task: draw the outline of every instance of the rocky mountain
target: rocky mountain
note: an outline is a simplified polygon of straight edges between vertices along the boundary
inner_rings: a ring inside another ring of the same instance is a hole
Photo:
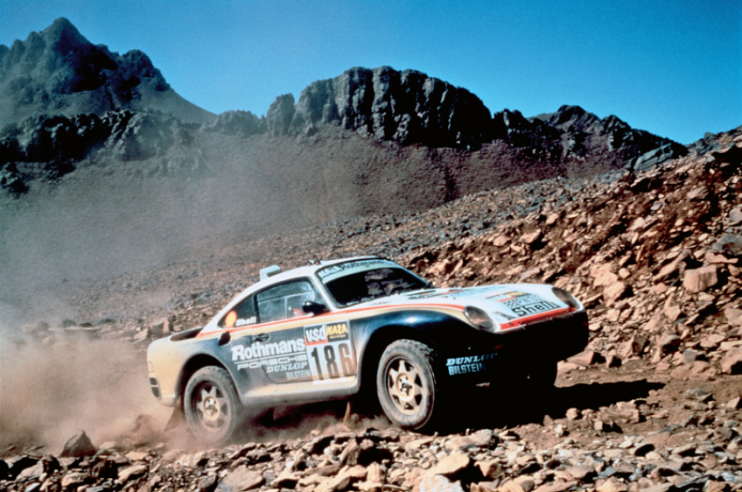
[[[60,18],[44,31],[31,33],[25,41],[16,40],[10,48],[0,44],[0,126],[19,123],[28,118],[42,115],[47,117],[60,116],[72,117],[89,114],[101,116],[106,112],[122,109],[142,110],[151,109],[166,111],[185,121],[212,121],[214,115],[186,101],[173,90],[160,72],[143,52],[134,50],[121,55],[109,51],[105,46],[91,44],[66,18]]]
[[[432,188],[440,190],[438,198],[422,200],[429,205],[453,199],[465,193],[555,176],[583,176],[636,165],[649,167],[688,152],[682,145],[631,127],[613,115],[602,119],[576,106],[565,106],[551,114],[525,119],[519,112],[506,110],[492,115],[478,97],[468,91],[414,70],[352,68],[336,78],[312,82],[302,93],[297,103],[291,94],[278,97],[263,118],[244,111],[229,111],[217,117],[180,98],[143,52],[133,51],[120,56],[86,40],[68,20],[62,18],[40,33],[31,33],[27,40],[0,47],[0,174],[0,185],[13,195],[25,194],[37,180],[54,180],[91,162],[103,163],[140,161],[167,158],[167,154],[203,155],[209,147],[221,146],[224,153],[237,152],[259,137],[323,141],[322,146],[306,145],[297,165],[304,166],[334,152],[332,135],[345,131],[344,139],[361,139],[373,144],[380,143],[389,155],[403,154],[401,168],[415,168],[408,174],[416,176],[434,170],[435,183],[424,180],[387,208],[366,210],[372,212],[410,209]],[[351,168],[354,178],[375,187],[359,162],[345,161],[338,165]],[[224,156],[204,157],[202,167],[210,168]],[[412,162],[408,154],[427,154],[420,162]],[[285,162],[276,162],[270,166],[281,174]],[[319,195],[308,199],[322,201]]]

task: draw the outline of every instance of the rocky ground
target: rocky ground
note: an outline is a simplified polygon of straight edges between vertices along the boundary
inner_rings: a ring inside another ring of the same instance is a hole
[[[557,387],[551,395],[511,395],[486,387],[475,388],[452,414],[449,427],[432,436],[411,433],[333,405],[310,407],[259,425],[228,448],[204,450],[166,433],[143,431],[145,417],[128,433],[106,443],[79,433],[61,450],[33,440],[4,442],[0,464],[0,490],[26,491],[129,492],[270,490],[365,491],[493,490],[515,492],[599,491],[742,490],[742,298],[742,127],[699,146],[687,156],[645,172],[620,172],[582,180],[555,179],[469,196],[428,212],[363,218],[249,242],[215,252],[210,257],[186,258],[158,268],[125,274],[113,279],[69,282],[58,296],[75,309],[74,320],[48,319],[19,329],[16,344],[31,337],[42,346],[52,347],[72,337],[110,341],[136,349],[144,376],[143,350],[150,339],[203,323],[228,299],[256,279],[258,269],[276,263],[287,269],[308,260],[377,253],[397,260],[441,286],[465,286],[499,282],[549,282],[568,289],[589,308],[591,337],[587,350],[560,365]]]

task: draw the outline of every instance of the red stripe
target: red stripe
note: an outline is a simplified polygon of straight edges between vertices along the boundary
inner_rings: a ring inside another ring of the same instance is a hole
[[[571,312],[572,308],[561,308],[559,309],[536,314],[505,323],[500,324],[500,331],[519,327],[532,322],[547,318],[554,317]]]
[[[286,324],[306,319],[315,319],[333,315],[342,316],[347,314],[356,313],[367,311],[397,309],[407,309],[411,307],[432,307],[458,309],[462,311],[466,308],[460,305],[450,304],[405,304],[403,305],[388,305],[359,308],[339,311],[331,311],[314,316],[309,315],[271,322],[243,326],[235,328],[218,330],[206,333],[199,333],[196,337],[202,337],[211,336],[216,333],[227,331],[231,334],[249,329],[262,328]]]
[[[339,311],[331,311],[314,316],[309,315],[271,322],[257,324],[224,330],[225,329],[206,333],[199,333],[197,337],[202,337],[210,336],[223,331],[227,331],[230,333],[235,333],[249,329],[262,328],[287,324],[306,319],[315,319],[334,315],[338,316],[369,311],[384,310],[418,308],[430,308],[432,307],[454,309],[464,311],[466,307],[461,305],[440,303],[438,304],[412,304],[375,306],[351,309]],[[559,309],[536,314],[501,324],[500,331],[516,328],[532,322],[547,318],[554,317],[572,312],[572,308],[561,308]]]

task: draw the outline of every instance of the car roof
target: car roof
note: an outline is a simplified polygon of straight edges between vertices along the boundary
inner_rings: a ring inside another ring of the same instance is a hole
[[[326,261],[314,261],[309,264],[272,275],[248,287],[249,291],[257,287],[268,286],[282,281],[300,277],[311,277],[319,270],[328,266],[352,261],[376,259],[383,259],[377,256],[358,256]]]
[[[329,266],[355,261],[370,260],[384,260],[393,262],[382,257],[376,256],[358,256],[326,261],[311,261],[309,264],[272,275],[257,282],[249,286],[238,294],[220,310],[220,311],[204,328],[204,333],[212,332],[218,329],[217,322],[231,309],[245,298],[263,289],[282,282],[288,280],[305,277],[314,277],[317,271]],[[399,268],[404,268],[400,264]]]

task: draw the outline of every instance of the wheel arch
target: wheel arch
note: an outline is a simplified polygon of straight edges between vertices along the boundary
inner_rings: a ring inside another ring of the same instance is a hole
[[[361,362],[359,374],[360,378],[359,392],[365,393],[371,389],[375,392],[377,367],[383,353],[387,346],[397,340],[404,339],[414,340],[425,344],[434,347],[434,341],[430,334],[424,331],[407,326],[401,325],[387,325],[374,331],[370,337],[366,345]]]
[[[182,410],[186,387],[188,382],[195,372],[204,367],[209,366],[215,366],[226,370],[232,380],[232,384],[235,384],[233,376],[227,367],[218,359],[212,356],[205,354],[197,354],[189,359],[180,371],[179,379],[177,385],[177,404]]]

